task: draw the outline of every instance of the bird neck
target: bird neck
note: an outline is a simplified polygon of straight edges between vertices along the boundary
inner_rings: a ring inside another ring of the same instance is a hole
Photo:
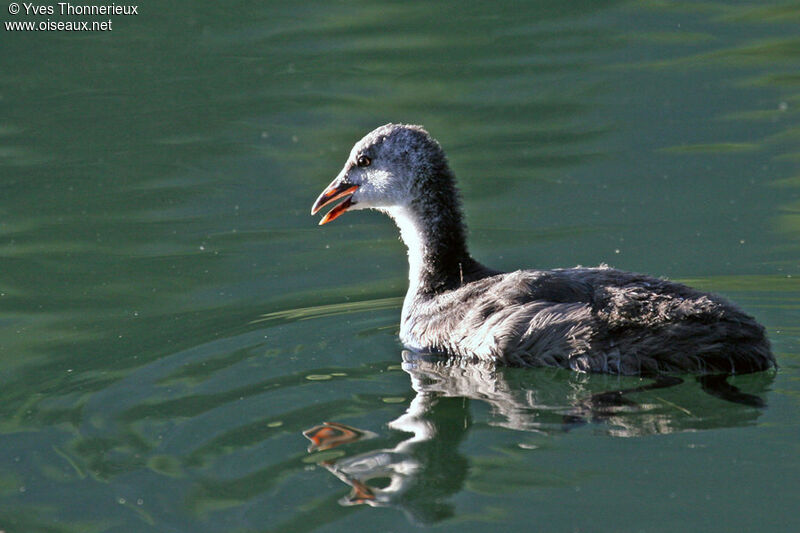
[[[433,201],[429,198],[422,198],[407,205],[391,207],[385,210],[394,220],[400,231],[401,237],[408,249],[409,267],[409,296],[432,296],[461,286],[465,281],[465,275],[473,272],[475,262],[469,255],[466,244],[465,229],[462,222],[460,209],[457,204],[445,206]]]

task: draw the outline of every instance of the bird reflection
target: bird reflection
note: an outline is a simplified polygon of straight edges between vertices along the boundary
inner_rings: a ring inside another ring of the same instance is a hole
[[[471,424],[467,405],[459,398],[446,398],[432,392],[419,391],[402,416],[389,423],[389,428],[412,435],[392,448],[383,448],[336,460],[325,460],[318,464],[351,487],[351,492],[338,502],[346,506],[364,504],[376,507],[393,506],[403,509],[414,522],[431,523],[453,516],[453,507],[445,501],[446,497],[460,490],[467,475],[468,460],[458,453],[458,448]],[[314,431],[323,426],[318,426],[303,433],[310,439],[319,434]],[[312,439],[312,447],[331,449],[327,442],[315,443]],[[363,432],[354,428],[338,424],[338,426],[347,428],[349,434],[356,435]],[[339,440],[337,446],[345,443]]]
[[[309,452],[323,451],[334,448],[340,445],[350,443],[369,438],[376,437],[375,433],[351,427],[343,424],[332,422],[324,422],[323,424],[304,431],[303,435],[311,441],[311,443],[308,448]]]
[[[350,494],[339,501],[343,505],[389,506],[401,509],[416,523],[433,523],[454,515],[454,510],[447,498],[461,490],[467,477],[469,460],[458,451],[472,424],[469,399],[485,402],[492,410],[487,424],[528,433],[535,432],[544,435],[562,434],[587,424],[594,424],[601,432],[614,437],[632,437],[754,424],[761,413],[759,396],[742,392],[724,380],[699,380],[701,387],[689,381],[680,388],[680,396],[665,390],[684,382],[678,378],[639,379],[574,373],[559,369],[514,369],[404,351],[402,368],[409,375],[415,396],[404,413],[388,424],[388,428],[411,435],[392,447],[380,447],[364,453],[317,463],[352,488]],[[328,422],[303,432],[311,442],[309,452],[327,450],[377,436],[372,433],[338,423]],[[765,393],[774,378],[774,372],[747,375],[747,388],[757,394]],[[620,382],[639,386],[620,387]]]

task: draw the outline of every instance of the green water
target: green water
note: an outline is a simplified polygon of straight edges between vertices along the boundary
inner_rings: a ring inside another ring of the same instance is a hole
[[[141,4],[137,16],[115,16],[111,32],[0,32],[0,531],[15,532],[415,531],[433,525],[440,531],[791,531],[800,529],[800,283],[800,9],[796,2],[496,2],[482,6],[453,2],[286,3],[202,1]],[[308,214],[312,201],[341,167],[354,140],[389,120],[424,124],[444,146],[461,183],[474,256],[497,269],[607,264],[681,280],[732,298],[766,325],[780,365],[778,373],[738,376],[732,382],[768,402],[764,410],[725,402],[703,392],[695,381],[633,396],[638,406],[595,414],[584,407],[591,393],[641,384],[635,379],[578,375],[559,370],[436,369],[423,362],[404,365],[396,335],[406,280],[405,252],[390,221],[375,213],[350,213],[320,229]],[[364,431],[368,438],[311,453],[302,431],[333,421]],[[360,467],[381,498],[357,501],[348,485]],[[76,17],[11,15],[3,3],[1,21],[67,21]]]

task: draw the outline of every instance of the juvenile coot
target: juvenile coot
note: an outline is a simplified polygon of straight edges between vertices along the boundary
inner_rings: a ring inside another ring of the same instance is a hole
[[[409,286],[402,310],[400,339],[411,350],[452,355],[516,366],[559,366],[579,371],[642,375],[687,372],[702,374],[755,372],[776,366],[763,327],[736,306],[716,295],[700,292],[682,284],[601,266],[594,268],[519,271],[504,273],[483,266],[468,254],[461,206],[455,180],[441,146],[420,126],[388,124],[372,131],[355,144],[342,171],[314,202],[311,214],[338,200],[343,200],[324,216],[319,224],[328,223],[348,210],[371,208],[387,213],[396,223],[409,252]]]

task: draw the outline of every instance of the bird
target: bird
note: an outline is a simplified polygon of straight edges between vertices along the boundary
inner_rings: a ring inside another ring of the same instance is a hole
[[[519,367],[561,367],[580,372],[648,376],[688,373],[700,375],[753,373],[777,367],[764,327],[734,304],[721,297],[666,279],[611,268],[606,265],[545,270],[531,269],[503,272],[482,265],[469,254],[460,194],[443,148],[422,126],[390,123],[376,128],[355,143],[340,173],[323,191],[312,205],[312,216],[329,204],[337,204],[318,222],[325,225],[351,210],[374,209],[392,217],[408,250],[409,282],[401,313],[399,339],[408,350],[480,362]]]

